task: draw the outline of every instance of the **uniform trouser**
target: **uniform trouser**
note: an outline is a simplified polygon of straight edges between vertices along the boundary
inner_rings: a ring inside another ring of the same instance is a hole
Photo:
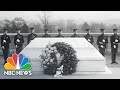
[[[9,52],[9,48],[4,48],[6,49],[2,49],[4,58],[4,63],[7,63],[7,60]]]
[[[111,52],[112,56],[111,54],[111,59],[113,63],[116,62],[116,56],[118,48],[111,48]]]
[[[18,54],[22,51],[23,47],[24,46],[19,46],[21,47],[17,47],[16,50],[16,54]]]
[[[104,56],[105,56],[105,48],[99,48],[99,52]]]

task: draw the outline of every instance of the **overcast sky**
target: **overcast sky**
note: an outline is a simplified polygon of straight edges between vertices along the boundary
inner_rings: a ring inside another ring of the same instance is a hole
[[[52,19],[73,19],[78,20],[80,19],[86,21],[95,21],[99,20],[103,21],[101,20],[116,19],[120,19],[120,11],[51,11],[50,14]],[[21,17],[25,19],[26,20],[38,20],[38,15],[41,15],[41,11],[0,11],[0,20],[8,18],[6,19],[14,19],[16,17]]]

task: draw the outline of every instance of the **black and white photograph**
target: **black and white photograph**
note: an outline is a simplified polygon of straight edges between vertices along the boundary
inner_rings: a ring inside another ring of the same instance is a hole
[[[0,11],[0,79],[120,79],[120,11]]]

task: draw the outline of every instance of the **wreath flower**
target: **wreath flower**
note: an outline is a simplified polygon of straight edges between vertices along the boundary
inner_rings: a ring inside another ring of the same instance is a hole
[[[55,75],[57,70],[62,66],[63,66],[62,75],[68,75],[73,73],[76,72],[76,69],[78,61],[79,61],[76,56],[76,52],[68,43],[62,42],[58,42],[51,45],[50,42],[45,48],[40,56],[41,58],[41,64],[43,68],[43,72],[46,74],[53,75]]]

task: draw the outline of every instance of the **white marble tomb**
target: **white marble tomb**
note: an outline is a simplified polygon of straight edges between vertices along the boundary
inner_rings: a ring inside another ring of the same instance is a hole
[[[76,50],[77,58],[80,60],[77,65],[77,72],[105,72],[106,70],[106,64],[105,57],[101,55],[97,49],[84,38],[36,38],[30,42],[30,44],[25,47],[21,52],[21,54],[25,55],[25,56],[30,58],[30,62],[32,63],[32,71],[42,71],[40,60],[40,57],[39,57],[42,52],[42,49],[44,49],[46,45],[50,42],[52,44],[58,42],[65,42],[69,44]]]

